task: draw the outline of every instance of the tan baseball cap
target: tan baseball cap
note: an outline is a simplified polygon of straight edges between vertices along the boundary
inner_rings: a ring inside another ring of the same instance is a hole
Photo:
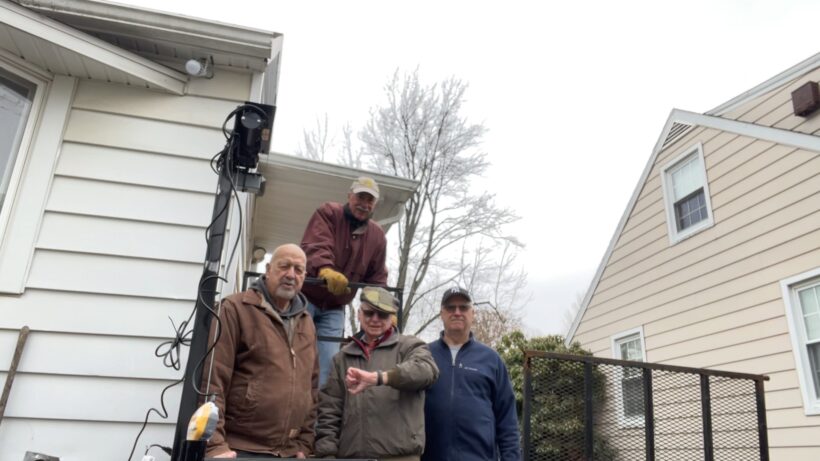
[[[363,176],[356,179],[352,184],[350,188],[350,191],[355,194],[357,193],[364,192],[371,194],[377,201],[379,198],[379,186],[373,178]]]
[[[389,292],[383,288],[377,287],[364,287],[360,296],[360,300],[367,303],[371,307],[377,310],[391,314],[396,314],[397,312],[398,303],[395,297]]]

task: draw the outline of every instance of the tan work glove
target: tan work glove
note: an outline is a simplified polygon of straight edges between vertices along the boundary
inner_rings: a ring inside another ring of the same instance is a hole
[[[332,295],[339,296],[350,292],[348,285],[348,278],[343,274],[336,271],[329,267],[325,267],[319,270],[319,277],[325,280],[327,285],[327,289]]]

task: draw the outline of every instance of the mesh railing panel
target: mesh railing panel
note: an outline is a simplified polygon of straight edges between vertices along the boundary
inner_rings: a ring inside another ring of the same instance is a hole
[[[574,359],[562,354],[538,354],[529,357],[525,370],[524,411],[524,441],[526,460],[547,461],[613,461],[768,460],[768,449],[764,431],[759,431],[760,420],[765,425],[765,409],[762,404],[762,386],[755,385],[765,377],[716,376],[714,371],[691,369],[683,371],[678,367],[582,357]]]

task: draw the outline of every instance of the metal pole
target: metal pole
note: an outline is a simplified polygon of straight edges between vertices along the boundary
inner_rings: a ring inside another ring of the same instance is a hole
[[[755,380],[756,407],[757,411],[758,435],[760,448],[760,461],[769,461],[769,447],[767,431],[767,423],[765,399],[764,381],[760,380]]]
[[[532,392],[532,382],[531,357],[525,357],[524,365],[523,369],[524,373],[523,406],[522,412],[523,424],[523,459],[526,461],[530,459],[531,443],[531,421],[532,417],[531,412],[531,401],[533,397]]]
[[[19,333],[16,347],[8,371],[2,394],[0,397],[0,423],[1,423],[4,415],[11,389],[26,341],[30,331],[28,326],[23,326]]]
[[[652,370],[645,367],[643,371],[644,410],[645,445],[646,453],[646,461],[655,461],[655,438],[654,415],[653,399]]]
[[[702,374],[700,376],[703,431],[704,453],[704,461],[714,461],[713,433],[712,432],[712,418],[709,376]]]
[[[216,290],[223,249],[232,190],[229,167],[223,165],[219,180],[219,191],[215,198],[212,222],[210,228],[206,257],[197,295],[195,315],[190,349],[185,371],[173,449],[172,461],[177,461],[181,459],[189,421],[191,417],[201,403],[194,386],[200,387],[202,381],[203,367],[196,368],[207,350],[212,317],[208,309],[214,309]]]
[[[584,390],[585,436],[584,440],[585,452],[585,459],[588,461],[593,461],[594,452],[593,447],[593,438],[594,434],[593,429],[593,383],[592,362],[584,362]]]

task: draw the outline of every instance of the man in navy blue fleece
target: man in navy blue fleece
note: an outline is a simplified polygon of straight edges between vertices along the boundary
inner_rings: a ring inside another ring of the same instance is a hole
[[[468,291],[461,288],[450,288],[443,295],[440,314],[444,327],[441,338],[428,345],[440,372],[439,380],[427,390],[425,405],[425,421],[426,445],[421,461],[486,461],[490,460],[521,461],[520,442],[514,394],[506,367],[499,355],[492,349],[474,339],[471,330],[474,319],[472,299]]]

